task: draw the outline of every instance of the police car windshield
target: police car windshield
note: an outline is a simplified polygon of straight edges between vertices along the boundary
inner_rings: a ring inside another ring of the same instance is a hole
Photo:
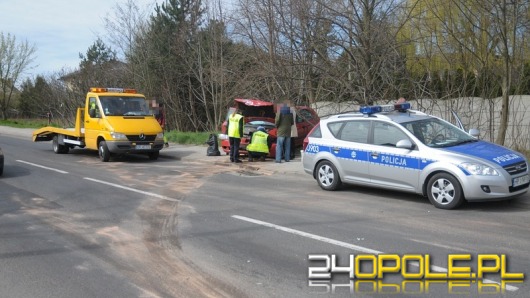
[[[457,145],[469,142],[474,142],[477,140],[455,126],[449,123],[436,118],[429,118],[427,119],[401,123],[401,125],[413,134],[419,141],[428,146],[435,148],[456,146]]]

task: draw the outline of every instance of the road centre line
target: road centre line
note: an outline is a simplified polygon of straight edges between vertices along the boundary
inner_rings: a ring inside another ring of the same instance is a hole
[[[83,179],[99,183],[104,184],[115,187],[134,192],[154,197],[164,200],[175,202],[179,202],[180,200],[161,195],[132,188],[112,183],[104,181],[86,177]],[[69,172],[37,164],[21,160],[15,160],[18,162],[45,169],[57,172],[63,174],[68,174]]]
[[[164,200],[175,202],[179,202],[180,200],[161,195],[149,192],[136,189],[124,186],[117,184],[104,181],[91,178],[88,177],[84,177],[83,179],[98,183],[104,184],[110,186],[126,190],[154,197]]]
[[[383,252],[355,245],[325,237],[320,236],[297,230],[289,228],[266,222],[246,217],[237,215],[232,215],[232,217],[241,220],[264,226],[272,228],[289,233],[320,241],[354,250],[366,253],[373,254],[382,254]]]
[[[233,215],[230,217],[237,219],[248,222],[267,227],[274,228],[274,229],[308,238],[320,241],[342,247],[365,253],[374,254],[384,254],[384,252],[375,250],[369,248],[363,247],[321,236],[282,226],[246,217],[237,215]],[[447,269],[439,266],[431,265],[431,270],[437,272],[441,272],[446,273],[449,271]],[[520,288],[513,286],[509,285],[505,285],[505,289],[509,291],[516,291]],[[483,283],[492,283],[499,284],[501,283],[491,280],[487,279],[483,279]],[[415,262],[411,262],[410,265],[419,266],[419,263]]]
[[[68,174],[68,172],[61,170],[37,164],[21,160],[15,160],[18,162],[30,165],[36,167],[42,168],[48,170],[54,171],[63,174]]]

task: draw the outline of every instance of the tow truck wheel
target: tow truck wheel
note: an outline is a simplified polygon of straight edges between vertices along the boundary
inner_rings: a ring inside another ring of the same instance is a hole
[[[445,209],[452,209],[456,208],[461,205],[464,201],[464,197],[461,186],[457,179],[453,176],[447,173],[439,173],[430,178],[427,187],[427,194],[430,201],[436,208]]]
[[[323,161],[318,164],[316,170],[315,176],[320,187],[325,190],[330,190],[330,191],[338,189],[342,183],[340,177],[336,168],[331,162],[327,161]]]
[[[159,156],[159,151],[154,151],[156,152],[152,152],[148,153],[149,159],[152,160],[157,160]]]
[[[59,144],[58,137],[58,135],[55,135],[52,140],[53,150],[56,154],[63,154],[68,153],[69,149],[69,147],[68,146]]]
[[[99,156],[102,162],[108,162],[110,159],[110,153],[107,146],[105,141],[103,140],[101,141],[100,141],[98,146]]]

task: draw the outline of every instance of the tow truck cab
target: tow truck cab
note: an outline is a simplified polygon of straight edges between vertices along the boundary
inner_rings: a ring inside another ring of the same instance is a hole
[[[87,93],[85,114],[84,116],[85,146],[90,149],[97,149],[101,150],[100,144],[103,140],[110,153],[144,153],[155,154],[163,148],[163,139],[162,128],[156,119],[150,113],[144,96],[138,93],[133,89],[99,88],[92,88],[91,92]]]

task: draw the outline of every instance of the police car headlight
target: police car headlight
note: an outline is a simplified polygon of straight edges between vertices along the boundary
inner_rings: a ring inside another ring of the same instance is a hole
[[[498,176],[499,174],[495,169],[489,166],[483,164],[477,163],[462,163],[461,166],[463,168],[473,175],[492,176]]]
[[[111,132],[110,134],[113,139],[118,140],[126,140],[127,138],[125,134],[116,132]]]

